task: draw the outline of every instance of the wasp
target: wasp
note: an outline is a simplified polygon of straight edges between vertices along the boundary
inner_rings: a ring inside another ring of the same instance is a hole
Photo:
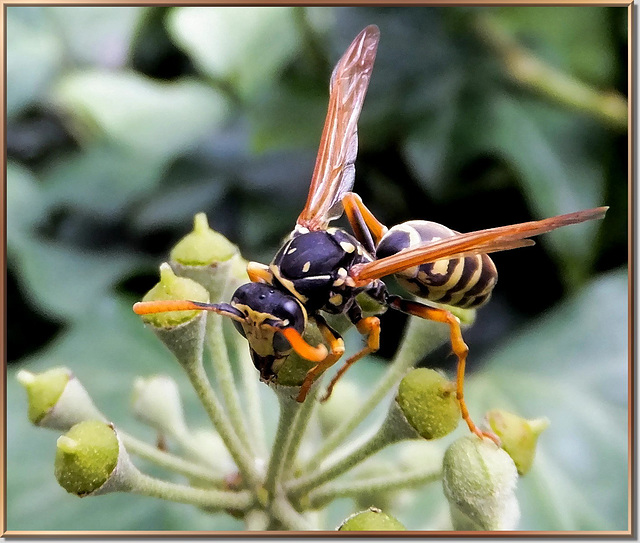
[[[460,322],[447,307],[476,308],[488,302],[497,280],[497,270],[487,254],[532,245],[531,237],[565,226],[605,217],[606,206],[545,219],[462,234],[434,222],[415,220],[388,228],[375,217],[352,190],[355,177],[355,161],[358,147],[357,124],[369,83],[379,40],[379,28],[371,24],[355,38],[334,69],[330,81],[329,105],[307,200],[294,228],[269,265],[252,262],[246,267],[251,282],[238,287],[229,303],[211,304],[187,301],[143,302],[135,304],[134,311],[139,314],[179,310],[207,310],[229,317],[248,342],[254,364],[264,381],[274,380],[285,359],[294,351],[314,363],[300,387],[297,400],[304,401],[313,383],[327,369],[341,359],[345,351],[343,338],[328,324],[324,314],[344,314],[366,339],[366,345],[346,360],[328,386],[324,399],[328,398],[335,384],[350,366],[365,356],[378,350],[380,342],[380,321],[377,315],[365,317],[356,296],[364,293],[380,304],[381,312],[389,308],[414,316],[446,324],[449,328],[452,349],[457,358],[456,392],[462,416],[472,433],[497,439],[491,434],[480,430],[473,422],[464,399],[464,376],[468,348],[462,336]],[[390,294],[381,278],[393,275],[411,293],[425,301],[418,301]],[[322,333],[323,343],[312,347],[302,336],[311,320]],[[329,225],[345,212],[352,232]]]

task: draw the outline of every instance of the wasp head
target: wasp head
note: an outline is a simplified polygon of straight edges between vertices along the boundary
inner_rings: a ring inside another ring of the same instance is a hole
[[[299,334],[303,334],[307,320],[306,310],[296,298],[269,285],[262,283],[248,283],[241,286],[235,291],[230,304],[238,313],[242,314],[243,320],[234,320],[234,324],[238,330],[248,341],[255,367],[259,370],[262,380],[269,381],[274,378],[283,363],[292,350],[292,346],[284,335],[278,331],[287,328],[294,328]]]

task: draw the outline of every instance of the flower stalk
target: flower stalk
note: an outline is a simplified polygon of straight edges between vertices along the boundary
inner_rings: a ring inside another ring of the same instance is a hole
[[[444,325],[420,319],[410,319],[402,343],[384,376],[379,380],[371,394],[360,407],[327,437],[322,445],[307,463],[305,470],[309,471],[315,469],[359,426],[400,380],[409,368],[415,365],[427,354],[447,341],[448,337],[448,331]]]

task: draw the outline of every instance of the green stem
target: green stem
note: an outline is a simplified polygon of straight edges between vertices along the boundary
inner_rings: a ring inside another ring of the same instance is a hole
[[[247,427],[240,404],[240,400],[231,368],[223,330],[223,317],[219,315],[209,314],[207,318],[207,325],[206,338],[215,377],[220,389],[223,401],[232,424],[238,436],[246,448],[253,449],[252,444],[247,431]]]
[[[222,406],[210,385],[203,367],[201,363],[184,364],[185,369],[194,389],[214,426],[225,444],[245,481],[252,486],[258,485],[258,478],[252,457],[247,452],[234,430],[233,426],[224,411]]]
[[[173,483],[154,478],[136,470],[132,472],[131,492],[147,496],[159,498],[175,502],[189,504],[210,509],[227,510],[225,509],[242,510],[248,508],[254,499],[249,491],[233,492],[218,490],[206,490]]]
[[[280,497],[272,503],[272,512],[274,516],[286,530],[305,531],[314,530],[310,523],[310,522],[294,509],[290,502],[283,497]]]
[[[172,454],[164,452],[151,445],[144,442],[124,432],[120,431],[118,433],[127,451],[153,463],[162,468],[189,477],[193,477],[222,486],[224,483],[222,476],[209,469],[193,463]]]
[[[416,318],[410,319],[401,345],[393,361],[389,366],[387,371],[369,397],[360,407],[327,437],[322,446],[308,462],[305,471],[315,470],[327,456],[335,450],[354,429],[358,427],[387,394],[402,378],[408,369],[413,366],[432,350],[436,348],[446,341],[448,337],[448,331],[445,325]]]
[[[256,369],[250,355],[247,342],[240,334],[234,331],[233,337],[237,358],[241,373],[242,384],[245,394],[246,411],[248,419],[249,428],[252,435],[254,446],[254,451],[258,454],[264,454],[266,457],[266,439],[264,430],[265,424],[262,415],[263,411],[261,407],[260,396],[258,388],[259,382]]]
[[[517,43],[494,19],[488,16],[484,16],[478,19],[477,27],[480,34],[501,56],[508,74],[519,83],[530,88],[550,100],[584,112],[598,118],[618,130],[626,131],[628,126],[628,107],[627,100],[615,90],[600,91],[560,70],[547,64]]]
[[[287,492],[295,501],[322,484],[338,477],[380,450],[390,444],[389,436],[385,425],[361,445],[341,460],[327,467],[309,475],[297,479],[286,485]]]
[[[265,488],[268,492],[270,497],[274,496],[285,466],[285,459],[290,446],[293,435],[294,422],[303,404],[298,403],[293,396],[293,387],[276,387],[276,393],[279,401],[280,411],[278,427],[273,445],[265,482]]]
[[[248,511],[245,517],[245,523],[247,531],[264,531],[267,529],[270,520],[269,517],[264,510],[260,509],[253,509]]]
[[[355,497],[363,493],[392,491],[402,489],[417,488],[441,479],[441,468],[425,470],[415,470],[408,472],[402,472],[384,476],[361,480],[351,481],[347,483],[331,483],[309,495],[309,508],[316,509],[323,507],[335,499]]]
[[[309,393],[299,409],[297,416],[294,420],[290,430],[290,443],[284,454],[283,465],[289,473],[294,470],[298,452],[303,440],[310,419],[314,411],[318,404],[316,400],[319,389],[319,380],[312,386]]]

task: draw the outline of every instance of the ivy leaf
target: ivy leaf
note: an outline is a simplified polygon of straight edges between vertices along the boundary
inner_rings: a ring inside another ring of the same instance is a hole
[[[518,495],[521,501],[522,519],[519,528],[525,530],[628,530],[628,431],[627,408],[628,404],[627,289],[627,270],[620,270],[601,277],[490,355],[481,373],[469,379],[468,394],[475,411],[480,404],[484,409],[502,408],[528,418],[547,416],[552,424],[540,437],[537,457],[531,472],[521,479]]]
[[[270,82],[287,61],[295,54],[296,33],[293,16],[293,7],[271,7],[267,9],[259,7],[185,7],[173,10],[168,20],[168,29],[177,44],[191,57],[198,68],[205,74],[216,79],[228,81],[237,89],[241,96],[250,97]]]
[[[182,80],[175,82],[158,82],[134,72],[114,72],[91,70],[67,74],[55,89],[54,100],[63,108],[75,125],[89,140],[92,133],[156,161],[162,164],[186,150],[209,132],[218,129],[226,114],[226,102],[220,95],[203,83],[193,80]]]
[[[90,7],[82,6],[56,6],[55,8],[47,7],[47,14],[62,37],[67,49],[67,54],[79,64],[88,64],[113,68],[121,67],[126,63],[129,52],[129,48],[137,26],[148,8],[121,6],[94,6]]]
[[[34,6],[24,7],[8,6],[6,12],[7,80],[7,116],[14,116],[33,103],[44,97],[51,83],[61,66],[63,57],[63,47],[55,28],[46,12],[46,8]]]

